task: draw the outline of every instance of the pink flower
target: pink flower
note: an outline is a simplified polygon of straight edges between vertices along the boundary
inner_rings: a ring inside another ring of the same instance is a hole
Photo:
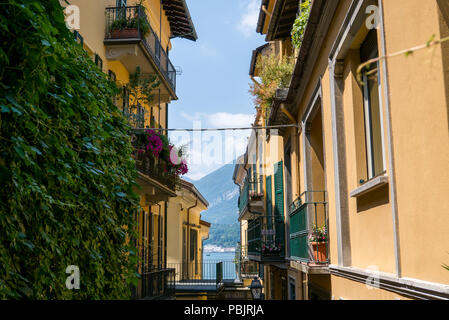
[[[154,131],[150,130],[147,131],[149,134],[147,138],[148,139],[148,143],[146,147],[147,150],[151,150],[155,157],[159,157],[159,155],[163,148],[163,143],[161,139],[158,135],[149,133],[152,131],[154,134]]]

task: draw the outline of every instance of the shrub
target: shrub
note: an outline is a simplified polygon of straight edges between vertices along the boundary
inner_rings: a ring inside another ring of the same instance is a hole
[[[254,102],[257,107],[261,108],[264,113],[266,118],[272,104],[277,89],[288,87],[290,82],[292,73],[295,65],[294,57],[287,57],[279,58],[279,56],[275,54],[260,56],[257,62],[256,67],[260,72],[259,76],[262,82],[258,84],[252,83],[250,86],[250,93],[255,97]]]

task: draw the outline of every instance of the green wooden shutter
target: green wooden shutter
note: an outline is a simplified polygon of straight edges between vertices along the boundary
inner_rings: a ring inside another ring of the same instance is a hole
[[[284,197],[283,190],[284,192],[283,181],[283,163],[282,161],[274,165],[274,169],[275,175],[274,173],[275,201],[275,217],[283,220],[284,214]]]
[[[270,230],[273,228],[272,209],[272,178],[273,177],[270,176],[266,177],[266,205],[267,225],[267,229]]]
[[[283,252],[284,246],[284,232],[285,234],[284,225],[284,195],[283,172],[283,162],[281,161],[274,165],[274,185],[275,193],[274,197],[275,201],[275,210],[274,214],[275,220],[276,240],[276,244],[281,244]]]

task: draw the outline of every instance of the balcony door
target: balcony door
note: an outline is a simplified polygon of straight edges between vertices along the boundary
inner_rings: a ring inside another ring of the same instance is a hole
[[[120,8],[121,7],[126,7],[127,5],[127,0],[116,0],[116,7]]]

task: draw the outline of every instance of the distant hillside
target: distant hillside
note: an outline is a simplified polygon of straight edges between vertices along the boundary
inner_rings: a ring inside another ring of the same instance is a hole
[[[238,188],[233,182],[232,177],[235,165],[233,164],[228,164],[213,172],[199,180],[193,182],[198,190],[202,193],[209,203],[209,209],[202,214],[202,216],[207,222],[222,224],[231,224],[236,222],[238,218],[238,199],[239,193]]]
[[[238,241],[240,241],[238,217],[238,204],[239,190],[232,180],[235,164],[227,164],[199,180],[192,181],[209,203],[209,209],[202,213],[202,219],[212,223],[209,240],[205,241],[205,244],[215,245],[225,247],[235,246]]]

